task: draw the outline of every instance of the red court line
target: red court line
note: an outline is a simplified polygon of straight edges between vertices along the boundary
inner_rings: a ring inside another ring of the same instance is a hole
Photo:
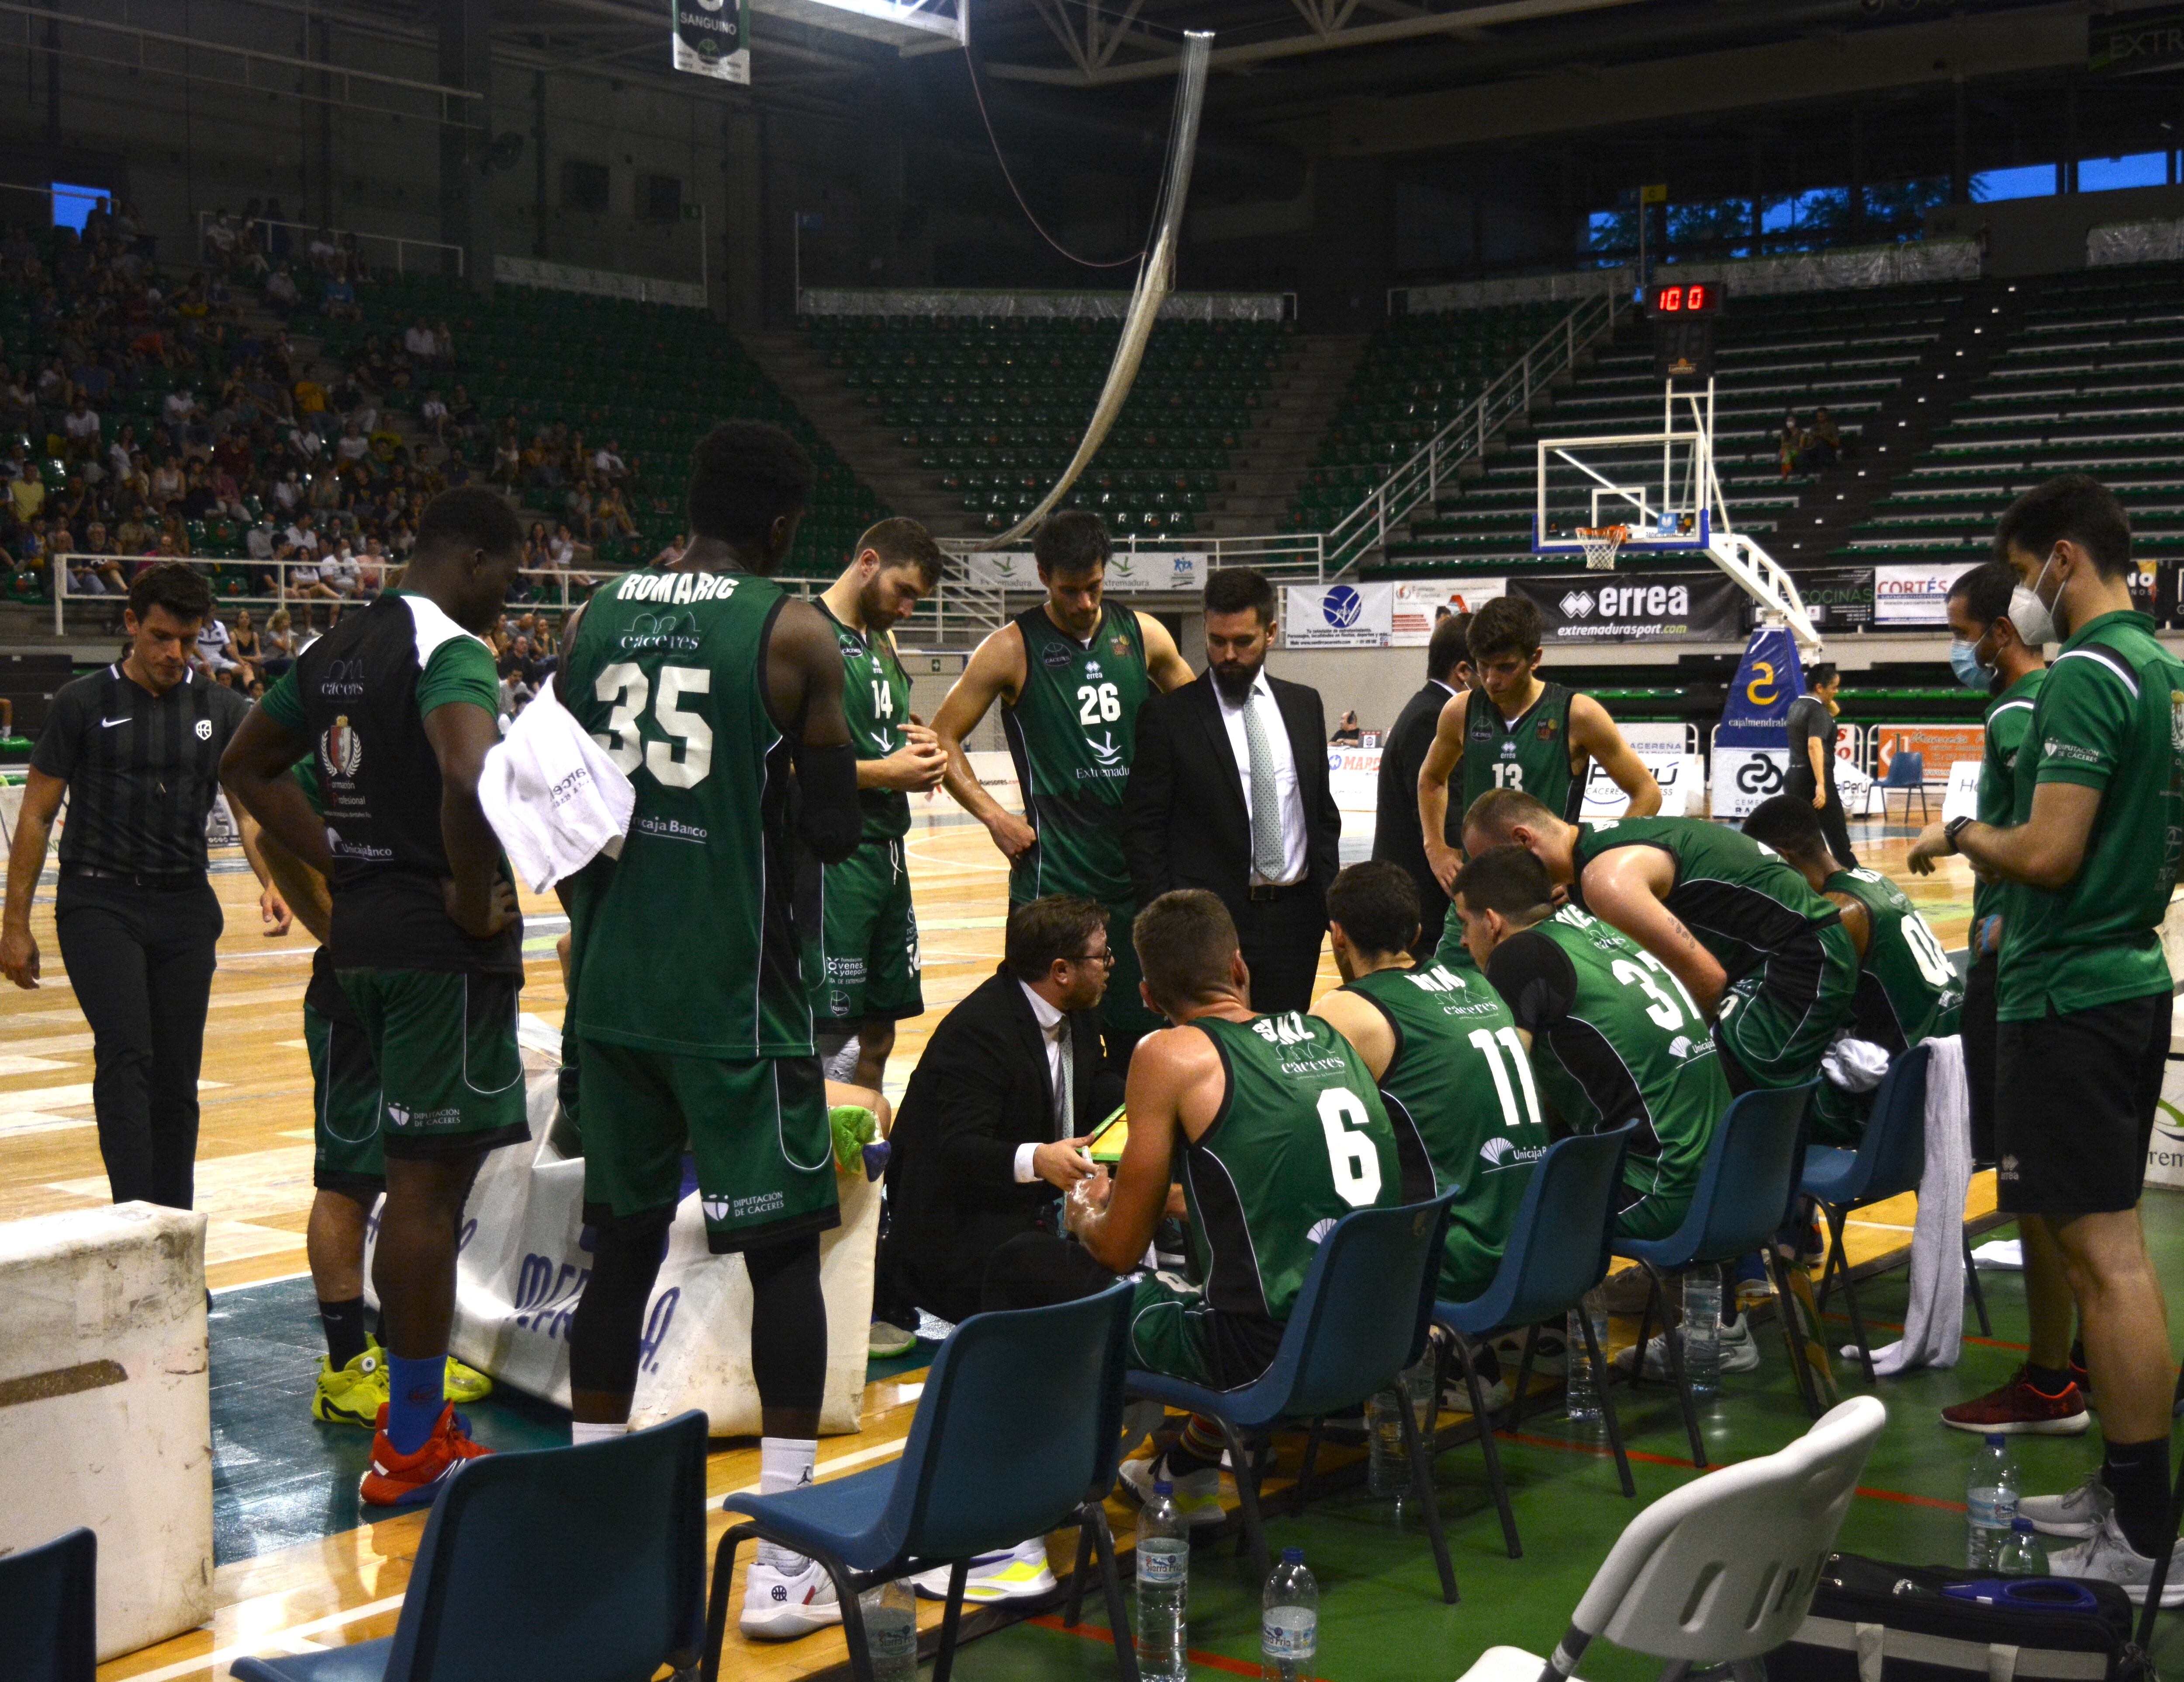
[[[1538,1436],[1530,1433],[1496,1432],[1497,1438],[1526,1445],[1608,1458],[1613,1451],[1605,1445]],[[1861,1496],[1958,1512],[1965,1511],[1964,1503],[1878,1488],[1859,1486],[1855,1492]],[[1626,1448],[1626,1456],[1630,1460],[1689,1470],[1699,1470],[1690,1459]],[[1720,1469],[1711,1466],[1705,1470]]]
[[[1190,1648],[1186,1653],[1190,1664],[1217,1669],[1225,1673],[1256,1679],[1261,1675],[1261,1665],[1201,1650]],[[1115,1639],[1112,1631],[1100,1626],[1081,1623],[1074,1627],[1065,1625],[1056,1614],[1033,1617],[1026,1621],[1039,1627],[1112,1646]],[[1326,1682],[1323,1678],[1301,1679],[1301,1682]]]

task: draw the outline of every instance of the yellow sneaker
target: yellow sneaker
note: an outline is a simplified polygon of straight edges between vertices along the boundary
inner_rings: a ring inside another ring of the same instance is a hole
[[[489,1377],[449,1355],[447,1358],[443,1390],[444,1399],[460,1406],[469,1406],[483,1399],[493,1392],[493,1382]],[[376,1337],[368,1339],[368,1353],[385,1362],[385,1356]]]
[[[366,1351],[337,1370],[323,1355],[311,1407],[313,1419],[324,1423],[348,1424],[374,1431],[380,1412],[389,1401],[389,1380],[382,1354],[376,1345],[368,1345]]]

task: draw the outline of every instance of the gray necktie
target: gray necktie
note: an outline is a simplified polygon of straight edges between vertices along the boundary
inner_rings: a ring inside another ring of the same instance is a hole
[[[1074,1112],[1074,1076],[1071,1019],[1065,1015],[1056,1029],[1056,1041],[1060,1055],[1060,1077],[1056,1089],[1057,1108],[1056,1139],[1072,1137]]]
[[[1264,727],[1249,693],[1244,704],[1244,721],[1250,764],[1251,788],[1251,863],[1253,870],[1268,883],[1280,881],[1284,855],[1281,828],[1280,805],[1273,758]]]

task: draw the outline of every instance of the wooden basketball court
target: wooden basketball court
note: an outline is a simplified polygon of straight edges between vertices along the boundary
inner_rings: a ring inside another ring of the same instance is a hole
[[[301,1037],[300,1002],[313,943],[301,927],[269,939],[259,925],[255,882],[232,854],[214,880],[227,914],[205,1039],[197,1206],[209,1215],[208,1280],[215,1291],[302,1273],[311,1183],[310,1076]],[[391,1633],[425,1520],[411,1512],[220,1567],[216,1614],[206,1627],[101,1668],[101,1678],[154,1681],[221,1675],[240,1653],[338,1645]],[[67,987],[52,922],[50,872],[32,923],[44,956],[46,985],[36,992],[0,990],[0,1220],[99,1205],[108,1200],[91,1109],[92,1039]],[[911,880],[922,931],[926,1016],[901,1026],[888,1085],[897,1095],[939,1016],[990,973],[1001,950],[1007,870],[980,827],[959,823],[915,828],[909,841]],[[1900,867],[1909,831],[1859,825],[1860,850],[1903,884],[1948,947],[1962,945],[1970,906],[1970,871],[1954,860],[1936,877],[1911,878]],[[923,1377],[911,1371],[869,1385],[862,1432],[821,1442],[820,1476],[867,1467],[899,1451]],[[766,1682],[810,1676],[842,1665],[846,1650],[838,1631],[784,1645],[741,1645],[732,1620],[724,1669]],[[529,898],[524,1010],[558,1025],[565,1000],[553,948],[562,925],[552,899]],[[1906,1247],[1913,1217],[1909,1198],[1867,1211],[1852,1223],[1848,1243],[1855,1263]],[[716,1496],[757,1484],[757,1445],[748,1440],[722,1445],[710,1458],[709,1488]],[[1992,1210],[1992,1175],[1975,1179],[1970,1214]],[[1115,1501],[1109,1516],[1126,1547],[1134,1509]],[[1076,1537],[1054,1538],[1056,1570],[1068,1568]],[[728,1520],[716,1511],[708,1519],[716,1537]],[[1336,981],[1331,959],[1323,957],[1323,983]],[[939,1603],[923,1603],[928,1623],[938,1624]],[[1332,1451],[1330,1468],[1355,1456]]]

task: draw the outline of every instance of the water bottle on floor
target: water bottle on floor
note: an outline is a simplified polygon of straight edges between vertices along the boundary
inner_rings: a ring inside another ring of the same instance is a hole
[[[1304,1563],[1301,1548],[1285,1548],[1267,1581],[1262,1597],[1262,1682],[1303,1682],[1311,1676],[1315,1657],[1318,1596],[1316,1581]]]
[[[2017,1514],[2020,1476],[2006,1435],[1992,1433],[1975,1457],[1968,1480],[1966,1493],[1966,1568],[1983,1571],[1993,1568],[1998,1550],[2009,1535]]]
[[[1587,1293],[1580,1309],[1572,1309],[1567,1317],[1565,1337],[1566,1415],[1570,1424],[1596,1425],[1604,1423],[1600,1387],[1603,1375],[1596,1373],[1587,1351],[1581,1315],[1591,1315],[1596,1342],[1605,1355],[1607,1334],[1606,1316],[1596,1291]]]
[[[1683,1322],[1683,1361],[1686,1376],[1694,1395],[1702,1398],[1716,1395],[1719,1390],[1722,1289],[1718,1268],[1704,1265],[1684,1274],[1682,1284]]]
[[[1403,1404],[1397,1390],[1379,1391],[1368,1399],[1366,1406],[1368,1456],[1368,1490],[1373,1498],[1382,1499],[1398,1495],[1408,1482],[1408,1470],[1401,1444],[1399,1408]]]
[[[916,1682],[918,1668],[916,1599],[908,1581],[889,1581],[865,1590],[859,1596],[875,1682]]]
[[[1996,1576],[2041,1578],[2050,1575],[2049,1562],[2040,1537],[2031,1520],[2020,1517],[2014,1520],[2010,1535],[1999,1546],[1992,1568]]]
[[[1188,1529],[1173,1499],[1171,1482],[1163,1478],[1155,1482],[1153,1499],[1140,1510],[1135,1540],[1135,1610],[1139,1669],[1145,1682],[1187,1682],[1189,1674],[1187,1628],[1189,1554]]]

